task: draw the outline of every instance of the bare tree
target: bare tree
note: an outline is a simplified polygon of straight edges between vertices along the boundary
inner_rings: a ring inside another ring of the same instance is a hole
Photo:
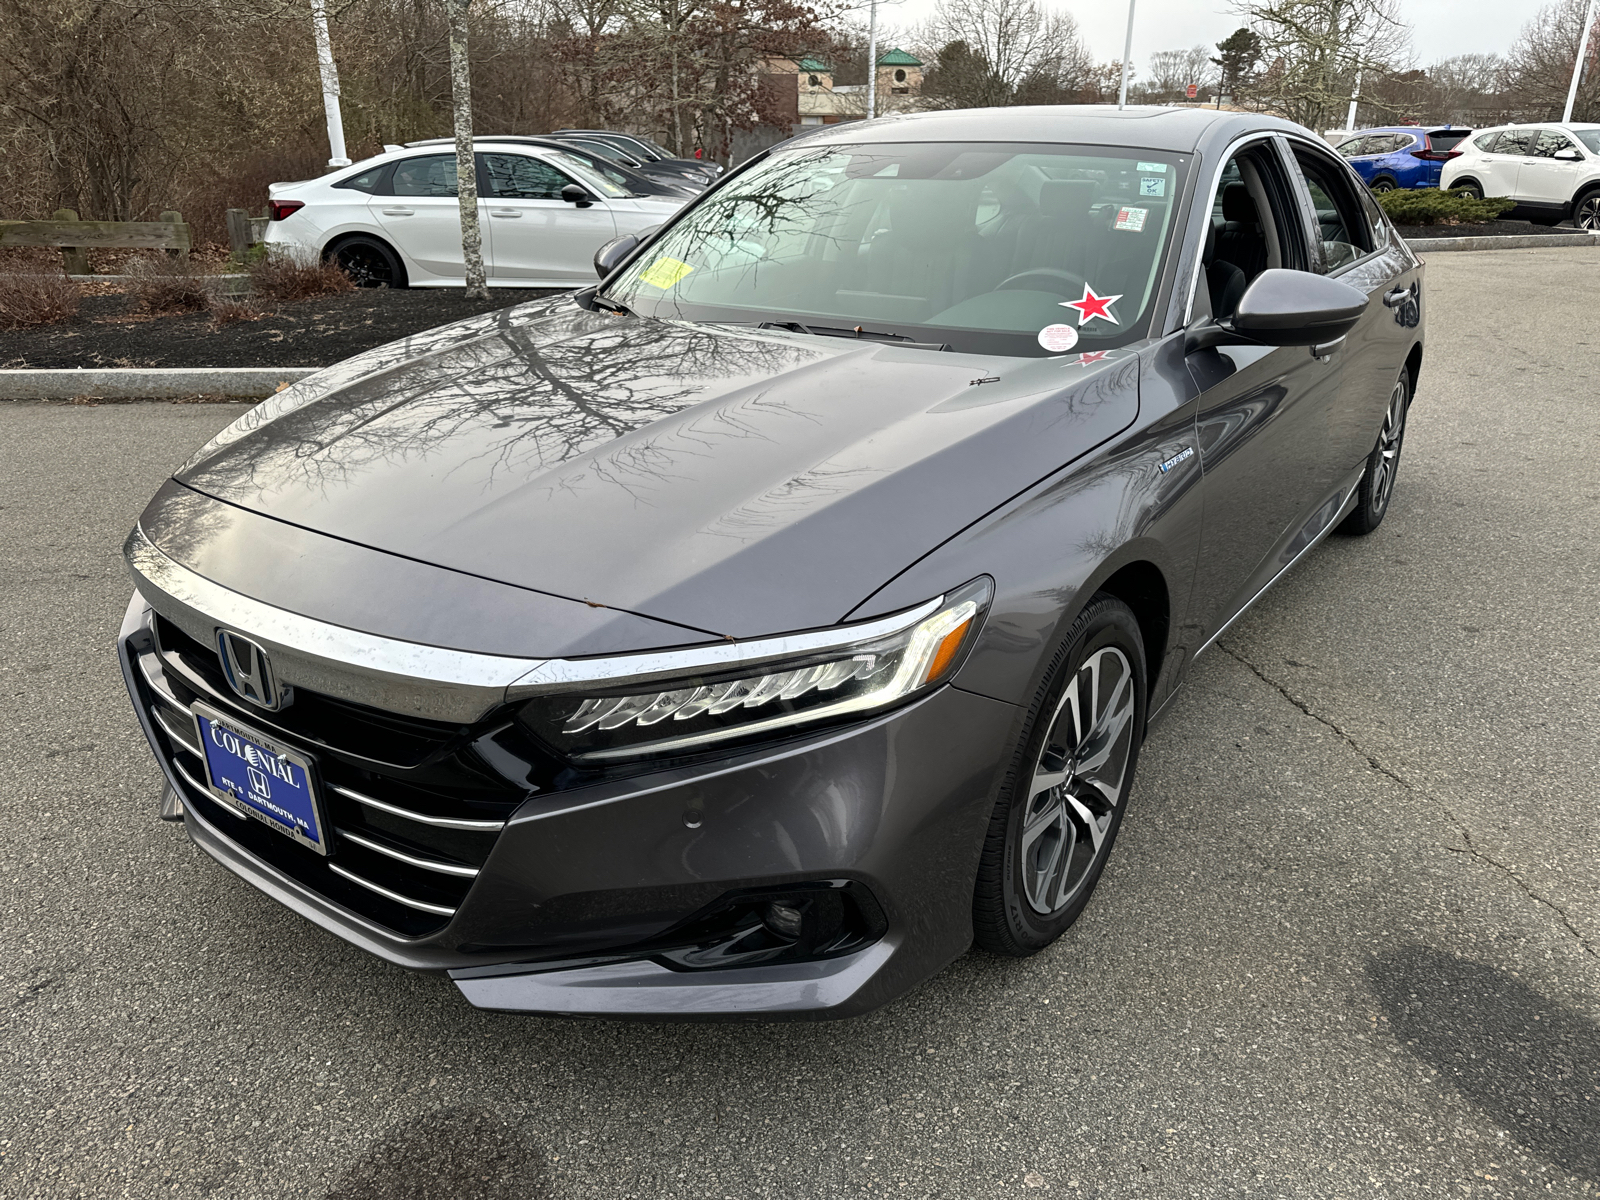
[[[1561,116],[1583,30],[1588,0],[1557,0],[1540,10],[1525,26],[1507,54],[1501,76],[1501,87],[1519,116],[1526,120],[1547,120]],[[1600,37],[1591,36],[1586,62],[1573,109],[1574,121],[1600,120]]]
[[[1217,70],[1207,47],[1198,45],[1187,49],[1159,51],[1151,54],[1144,81],[1139,90],[1142,100],[1155,103],[1169,103],[1186,99],[1188,85],[1195,85],[1202,100],[1210,89]]]
[[[479,226],[474,148],[470,67],[468,55],[467,11],[470,0],[445,0],[448,13],[452,95],[452,108],[457,166],[457,197],[460,216],[466,291],[467,299],[487,299],[486,275],[481,252],[481,231]]]
[[[1358,70],[1377,72],[1402,70],[1408,57],[1407,28],[1398,17],[1396,0],[1235,0],[1234,8],[1259,38],[1265,70],[1260,85],[1267,104],[1290,119],[1317,130],[1342,117]]]
[[[1081,40],[1075,20],[1065,11],[1044,9],[1032,0],[943,0],[919,32],[918,41],[929,49],[934,60],[929,91],[951,107],[1001,105],[1014,102],[1024,88],[1035,95],[1044,90],[1076,90],[1093,71],[1093,64]]]

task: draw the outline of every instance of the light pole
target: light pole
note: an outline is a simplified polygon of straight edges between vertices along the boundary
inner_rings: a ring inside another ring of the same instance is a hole
[[[1354,86],[1348,110],[1345,126],[1347,132],[1354,132],[1355,126],[1361,82],[1361,69],[1358,57]]]
[[[872,0],[869,10],[869,31],[867,101],[867,119],[872,119],[876,114],[875,102],[876,92],[876,14],[877,0]]]
[[[351,165],[351,161],[346,155],[340,105],[338,76],[331,49],[324,0],[311,0],[315,39],[330,148],[329,166],[335,168]]]
[[[1562,117],[1563,124],[1570,122],[1591,32],[1596,10],[1596,0],[1589,0],[1585,17],[1584,26]]]
[[[1121,66],[1121,77],[1118,104],[1119,109],[1125,108],[1126,104],[1128,86],[1135,5],[1135,0],[1129,0],[1128,11],[1128,18],[1124,54]]]

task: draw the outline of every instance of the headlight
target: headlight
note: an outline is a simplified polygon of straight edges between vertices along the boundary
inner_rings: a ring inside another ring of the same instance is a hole
[[[711,744],[879,711],[948,679],[974,641],[993,590],[984,577],[940,598],[891,617],[817,633],[608,660],[571,660],[547,664],[512,689],[513,696],[539,692],[520,709],[520,719],[542,739],[575,760],[595,763],[662,753],[691,751]]]

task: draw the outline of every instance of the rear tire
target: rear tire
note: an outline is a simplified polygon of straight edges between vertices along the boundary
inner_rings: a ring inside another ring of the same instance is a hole
[[[1363,536],[1375,531],[1383,521],[1391,500],[1399,466],[1410,399],[1410,381],[1408,372],[1403,371],[1395,385],[1380,433],[1357,489],[1358,504],[1340,525],[1338,531],[1345,534]]]
[[[1386,176],[1379,176],[1368,186],[1373,193],[1380,194],[1396,190],[1399,186],[1394,179]]]
[[[402,289],[407,287],[407,278],[404,266],[396,252],[385,242],[375,237],[360,235],[339,240],[324,251],[324,261],[337,265],[358,288],[381,288]]]
[[[1474,199],[1483,199],[1483,188],[1474,180],[1468,179],[1459,181],[1451,185],[1447,190],[1454,193],[1463,193]]]
[[[1131,610],[1118,598],[1099,592],[1076,619],[1046,673],[1003,785],[982,851],[973,906],[975,944],[997,954],[1024,958],[1045,948],[1071,926],[1086,907],[1113,847],[1132,784],[1146,716],[1146,665],[1140,628]]]

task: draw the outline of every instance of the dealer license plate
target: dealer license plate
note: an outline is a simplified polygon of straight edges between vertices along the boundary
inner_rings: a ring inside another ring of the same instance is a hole
[[[311,760],[225,714],[197,702],[193,710],[207,769],[207,782],[217,801],[265,824],[317,853],[328,855],[325,826],[313,776]]]

